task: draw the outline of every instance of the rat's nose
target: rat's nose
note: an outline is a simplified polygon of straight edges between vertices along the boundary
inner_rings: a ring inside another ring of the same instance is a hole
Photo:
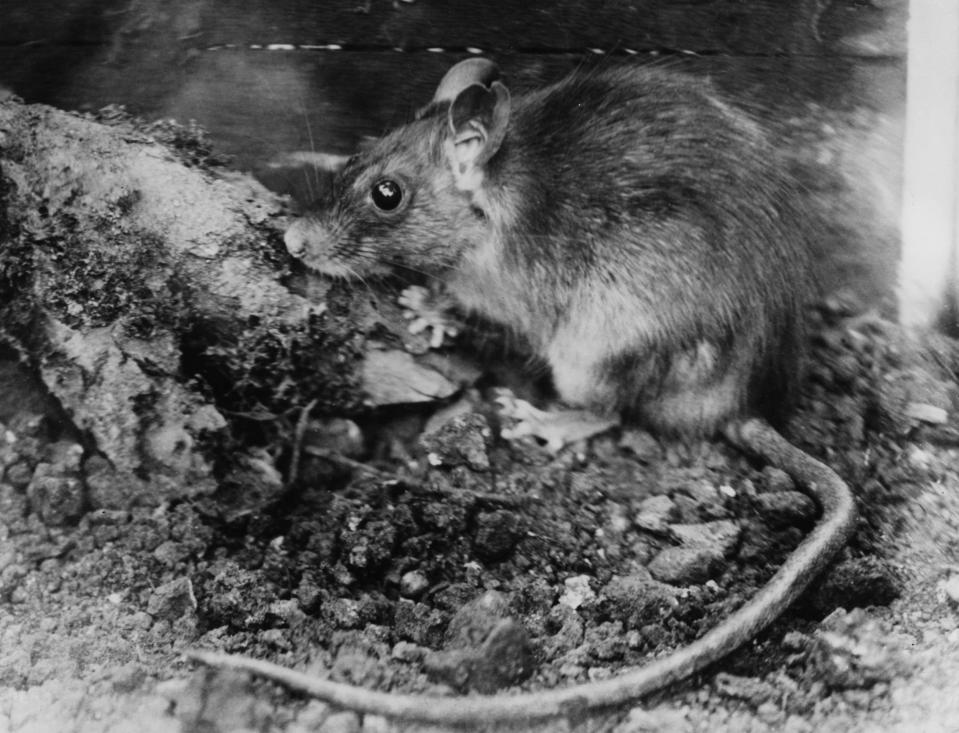
[[[307,227],[303,219],[297,219],[289,226],[284,235],[284,241],[289,254],[294,257],[300,258],[305,254],[307,246]]]

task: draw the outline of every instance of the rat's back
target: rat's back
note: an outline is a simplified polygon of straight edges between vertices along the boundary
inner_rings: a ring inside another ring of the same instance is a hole
[[[758,124],[723,101],[708,82],[654,67],[576,73],[556,84],[517,99],[501,156],[489,162],[490,185],[512,189],[509,198],[520,203],[513,218],[516,225],[504,241],[504,256],[526,272],[538,272],[535,291],[556,307],[540,321],[546,330],[533,338],[552,367],[560,394],[569,401],[601,409],[623,409],[662,429],[675,432],[710,432],[728,419],[753,410],[772,418],[791,398],[801,368],[803,305],[810,295],[808,224],[799,205],[799,195]]]

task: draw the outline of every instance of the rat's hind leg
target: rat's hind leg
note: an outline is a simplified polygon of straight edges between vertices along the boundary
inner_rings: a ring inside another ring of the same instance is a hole
[[[663,361],[664,368],[654,382],[647,382],[637,395],[631,409],[637,419],[662,434],[711,437],[730,420],[741,415],[744,406],[751,365],[746,349],[725,348],[709,341],[699,341],[690,347],[672,354]],[[648,364],[637,365],[637,384],[651,376]]]
[[[734,374],[728,374],[714,382],[689,384],[680,390],[665,392],[636,406],[636,418],[661,434],[711,437],[730,420],[738,416],[742,410],[740,381]]]
[[[622,397],[613,380],[609,379],[606,371],[602,367],[602,354],[588,343],[576,348],[563,348],[563,344],[553,343],[546,357],[550,365],[554,388],[562,402],[569,407],[588,410],[601,415],[616,414],[619,410]]]

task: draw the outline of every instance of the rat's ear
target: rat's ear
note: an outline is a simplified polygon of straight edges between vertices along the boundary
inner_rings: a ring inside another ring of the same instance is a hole
[[[488,88],[496,81],[500,80],[501,76],[497,65],[488,59],[482,58],[470,58],[456,64],[448,70],[440,82],[433,96],[432,103],[451,102],[465,89],[474,84],[479,84]]]
[[[496,80],[489,88],[477,83],[462,89],[453,100],[448,113],[448,121],[450,136],[445,145],[446,154],[459,188],[463,190],[475,190],[482,181],[482,168],[499,149],[505,136],[511,109],[510,95],[504,84]]]

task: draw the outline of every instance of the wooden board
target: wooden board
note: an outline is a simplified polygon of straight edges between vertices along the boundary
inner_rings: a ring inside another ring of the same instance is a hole
[[[853,0],[826,2],[819,0],[519,0],[285,0],[253,2],[246,0],[144,0],[132,3],[86,0],[68,2],[19,0],[5,4],[0,45],[44,44],[61,45],[117,44],[118,37],[140,42],[166,37],[181,45],[203,48],[213,45],[286,44],[338,44],[364,50],[477,47],[489,51],[582,51],[588,48],[684,51],[753,55],[822,53],[842,39],[879,30],[904,28],[905,2],[864,3]],[[870,56],[878,50],[846,45],[842,52]],[[885,54],[904,36],[900,31],[887,36]]]

